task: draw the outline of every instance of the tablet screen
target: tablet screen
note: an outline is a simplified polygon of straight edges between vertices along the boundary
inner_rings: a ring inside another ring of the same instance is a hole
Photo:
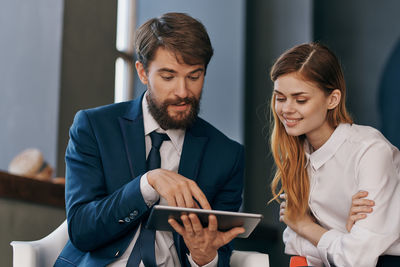
[[[209,214],[213,214],[217,217],[219,231],[227,231],[234,227],[245,227],[245,232],[236,237],[247,238],[261,220],[263,216],[260,214],[247,213],[212,210],[196,209],[176,207],[156,205],[153,208],[151,212],[147,223],[146,228],[162,231],[175,231],[168,222],[168,218],[174,218],[178,223],[182,224],[180,217],[183,214],[192,213],[196,213],[204,228],[207,227]]]

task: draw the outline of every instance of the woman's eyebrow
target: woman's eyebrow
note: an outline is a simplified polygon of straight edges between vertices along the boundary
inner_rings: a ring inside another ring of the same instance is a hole
[[[292,96],[297,96],[305,94],[309,94],[306,92],[301,91],[299,92],[298,92],[290,94]],[[274,92],[278,94],[284,95],[283,93],[275,89],[274,88]]]

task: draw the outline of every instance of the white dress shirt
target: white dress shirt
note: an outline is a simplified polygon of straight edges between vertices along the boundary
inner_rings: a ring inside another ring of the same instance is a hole
[[[179,164],[182,151],[185,134],[185,130],[177,130],[175,129],[163,130],[148,111],[147,92],[146,92],[143,98],[142,105],[145,137],[146,157],[149,155],[151,147],[151,139],[149,134],[154,131],[167,134],[170,140],[163,142],[160,148],[161,164],[162,169],[178,172]],[[155,253],[157,266],[168,267],[179,267],[181,266],[177,252],[174,243],[172,232],[166,231],[156,231],[155,240]],[[167,205],[167,201],[158,194],[149,184],[147,178],[147,173],[141,177],[140,184],[141,191],[146,204],[150,207],[160,200],[160,205]],[[111,267],[119,267],[126,266],[127,262],[135,244],[140,232],[141,224],[139,228],[127,249],[119,259],[108,266]],[[204,267],[212,267],[217,266],[218,260],[218,254],[212,261]],[[192,259],[190,255],[187,255],[191,266],[198,267],[198,266]],[[143,262],[140,262],[139,267],[144,267]]]
[[[309,207],[321,226],[328,230],[321,238],[316,247],[287,227],[283,235],[285,246],[285,253],[296,255],[306,256],[310,266],[355,266],[360,267],[375,266],[379,256],[383,254],[400,255],[400,151],[388,142],[380,132],[373,128],[359,125],[341,124],[335,130],[327,142],[316,151],[309,153],[309,147],[306,143],[307,168],[310,180]],[[351,205],[353,195],[361,189],[370,192],[367,198],[376,201],[372,211],[365,219],[357,221],[349,234],[345,227]]]

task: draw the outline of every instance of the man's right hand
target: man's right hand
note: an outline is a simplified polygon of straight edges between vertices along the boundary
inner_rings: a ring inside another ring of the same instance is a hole
[[[205,195],[194,181],[187,178],[181,175],[171,171],[163,169],[155,169],[147,173],[148,182],[161,196],[167,200],[169,206],[174,206],[192,208],[199,208],[195,200],[200,204],[202,209],[212,209]]]
[[[168,221],[175,230],[178,233],[183,237],[184,241],[190,252],[192,259],[197,265],[202,266],[207,264],[215,258],[218,252],[217,251],[220,247],[230,242],[239,234],[243,233],[245,229],[241,227],[236,227],[224,232],[218,231],[218,223],[215,215],[209,215],[209,222],[207,227],[203,227],[199,219],[195,213],[181,215],[181,219],[184,225],[181,225],[175,220],[171,218]]]

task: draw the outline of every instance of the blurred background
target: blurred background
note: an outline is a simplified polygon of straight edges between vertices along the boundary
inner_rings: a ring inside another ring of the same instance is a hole
[[[135,61],[132,44],[134,29],[148,19],[169,12],[185,12],[201,21],[208,30],[215,52],[207,72],[200,114],[228,136],[245,145],[246,155],[245,189],[243,211],[264,214],[264,219],[249,239],[236,241],[236,249],[261,251],[270,255],[271,266],[288,266],[288,257],[284,255],[281,237],[283,226],[278,220],[278,205],[266,203],[271,197],[269,186],[273,171],[273,164],[268,145],[269,121],[269,98],[273,89],[268,73],[275,59],[287,49],[299,43],[319,41],[329,46],[338,55],[343,67],[348,89],[348,107],[356,123],[373,126],[381,130],[392,143],[399,147],[400,94],[400,50],[398,41],[400,36],[400,2],[396,0],[375,1],[371,0],[339,0],[333,1],[301,0],[129,0],[82,0],[1,0],[0,7],[0,170],[6,172],[10,161],[23,150],[32,146],[40,149],[48,163],[55,168],[57,176],[64,176],[64,154],[68,139],[68,130],[75,114],[78,110],[130,99],[140,95],[144,88],[139,83],[132,65]],[[0,183],[0,266],[12,266],[12,250],[8,243],[13,240],[33,240],[45,236],[65,219],[64,208],[6,197]]]

